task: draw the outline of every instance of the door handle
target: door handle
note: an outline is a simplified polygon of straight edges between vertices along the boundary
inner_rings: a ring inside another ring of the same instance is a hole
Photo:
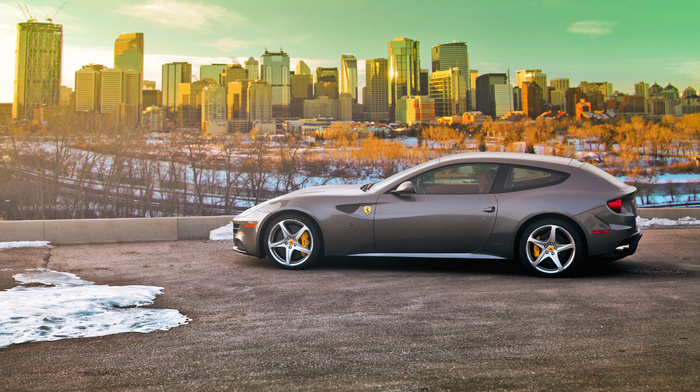
[[[487,207],[483,209],[484,212],[491,213],[495,212],[496,209],[495,206],[489,206],[491,207]]]

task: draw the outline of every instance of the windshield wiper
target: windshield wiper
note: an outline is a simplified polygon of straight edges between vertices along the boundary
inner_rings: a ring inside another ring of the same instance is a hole
[[[373,182],[371,183],[365,184],[361,186],[361,190],[366,192],[367,191],[376,183]]]

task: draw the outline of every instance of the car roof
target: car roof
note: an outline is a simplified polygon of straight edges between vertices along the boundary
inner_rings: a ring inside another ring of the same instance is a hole
[[[537,163],[543,163],[567,166],[571,165],[575,160],[571,158],[560,157],[547,155],[540,155],[521,153],[497,152],[478,152],[474,153],[465,153],[445,156],[438,159],[439,162],[444,163],[474,160],[492,160],[501,163],[516,163],[520,164]]]

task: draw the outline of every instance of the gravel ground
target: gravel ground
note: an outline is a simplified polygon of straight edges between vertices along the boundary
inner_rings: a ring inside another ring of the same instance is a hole
[[[76,274],[97,284],[162,286],[165,290],[152,307],[177,309],[192,319],[189,324],[163,332],[122,334],[100,337],[13,345],[0,349],[0,390],[16,391],[107,390],[220,390],[463,391],[700,391],[700,229],[646,229],[637,254],[621,261],[591,267],[572,278],[550,279],[528,276],[515,262],[335,259],[307,271],[282,271],[267,261],[235,254],[230,243],[193,241],[124,244],[61,246],[50,249],[13,249],[0,251],[0,291],[16,286],[12,274],[39,267]]]

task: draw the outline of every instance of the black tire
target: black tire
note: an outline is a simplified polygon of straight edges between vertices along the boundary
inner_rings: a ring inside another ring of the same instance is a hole
[[[549,277],[567,276],[577,269],[583,257],[584,252],[583,243],[577,230],[570,224],[560,219],[551,218],[536,221],[530,224],[524,231],[519,242],[519,258],[526,269],[531,273],[538,276]]]
[[[302,269],[310,267],[320,259],[322,252],[322,239],[321,232],[313,221],[305,216],[298,214],[284,214],[275,218],[267,225],[263,240],[263,244],[268,259],[282,268],[289,269]],[[308,250],[308,252],[301,251],[304,249]]]

